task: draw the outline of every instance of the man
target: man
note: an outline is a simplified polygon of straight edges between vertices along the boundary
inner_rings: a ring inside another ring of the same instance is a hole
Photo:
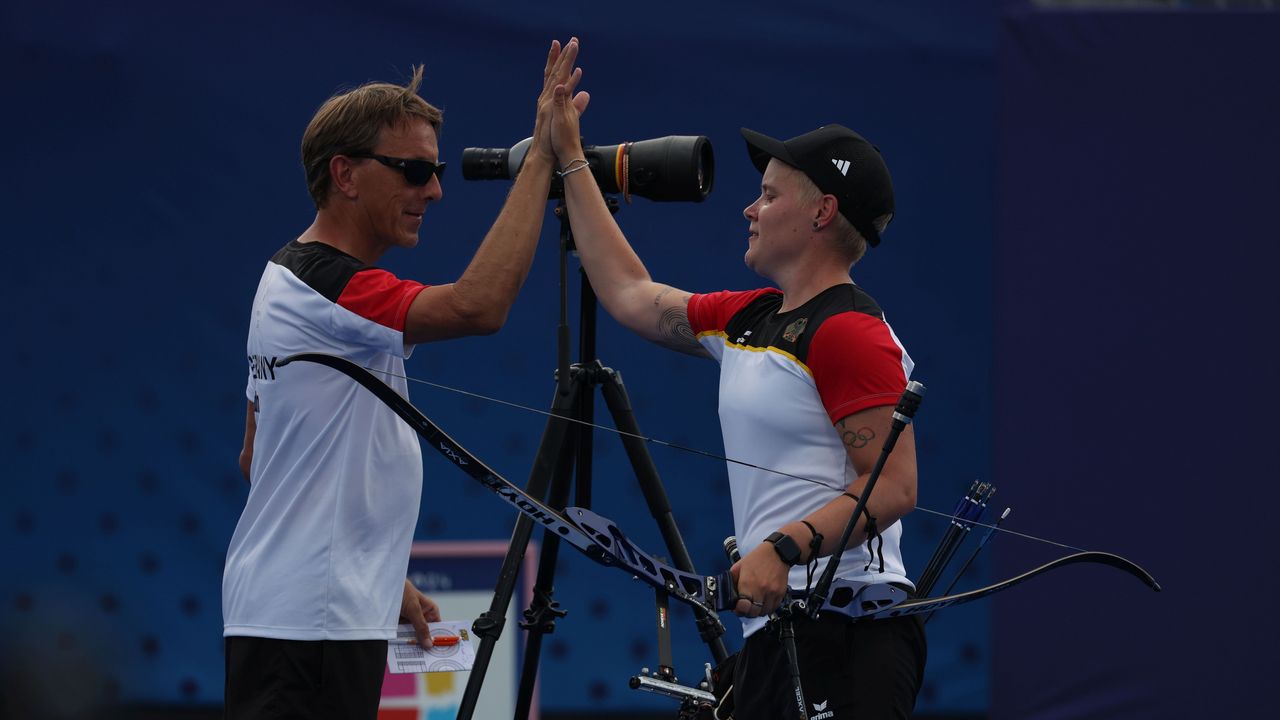
[[[398,278],[372,265],[391,247],[415,247],[426,207],[442,197],[438,137],[442,113],[416,95],[423,69],[405,86],[374,82],[331,98],[318,110],[303,136],[302,160],[317,213],[312,226],[274,255],[264,272],[253,305],[248,342],[250,369],[242,470],[251,483],[248,500],[229,547],[223,585],[227,718],[376,718],[387,647],[399,618],[413,623],[419,644],[431,644],[426,622],[440,619],[436,605],[404,579],[422,490],[420,450],[416,434],[369,393],[339,373],[304,363],[277,369],[277,360],[301,351],[335,353],[372,369],[407,396],[402,362],[419,343],[494,332],[501,327],[531,265],[554,168],[549,136],[553,87],[574,87],[582,71],[573,68],[579,47],[575,38],[563,48],[554,41],[548,54],[531,147],[504,206],[466,270],[455,283],[429,286]]]
[[[850,270],[869,244],[875,247],[893,212],[892,185],[878,150],[854,132],[834,124],[783,142],[743,129],[751,160],[762,173],[761,195],[743,212],[748,222],[746,265],[778,286],[754,291],[693,294],[654,282],[609,213],[584,158],[572,86],[557,87],[552,140],[564,180],[567,203],[581,260],[601,303],[623,326],[667,347],[721,362],[720,413],[727,456],[808,479],[812,482],[735,464],[728,468],[737,539],[744,557],[732,567],[745,639],[732,679],[738,720],[790,718],[796,714],[784,651],[766,617],[780,606],[787,588],[805,589],[807,562],[832,553],[878,456],[912,365],[874,301],[851,281]],[[811,717],[868,719],[909,717],[922,678],[926,651],[922,627],[914,617],[853,623],[830,616],[818,621],[795,620],[800,670]],[[899,552],[900,519],[914,508],[916,496],[915,442],[909,427],[887,462],[866,507],[880,530],[873,551],[864,546],[867,519],[860,518],[849,549],[836,576],[910,585]]]

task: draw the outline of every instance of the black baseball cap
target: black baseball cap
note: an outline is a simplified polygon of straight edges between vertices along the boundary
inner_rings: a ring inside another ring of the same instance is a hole
[[[873,247],[880,243],[880,235],[874,224],[875,219],[887,214],[891,220],[894,209],[894,196],[890,175],[878,148],[857,133],[841,125],[830,124],[783,142],[746,128],[740,128],[753,164],[763,173],[772,157],[802,171],[822,192],[837,197],[839,210]]]

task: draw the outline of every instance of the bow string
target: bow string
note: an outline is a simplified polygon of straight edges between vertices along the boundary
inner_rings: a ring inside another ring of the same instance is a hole
[[[557,418],[572,423],[688,453],[818,485],[842,493],[845,488],[835,486],[820,480],[799,475],[650,436],[625,431],[612,427],[580,419],[555,414],[546,410],[463,389],[410,376],[364,366],[357,366],[364,370],[476,399],[544,416]],[[913,509],[950,520],[962,520],[967,524],[1082,553],[1090,551],[1077,546],[987,523],[966,519],[951,513],[943,512],[918,505]]]

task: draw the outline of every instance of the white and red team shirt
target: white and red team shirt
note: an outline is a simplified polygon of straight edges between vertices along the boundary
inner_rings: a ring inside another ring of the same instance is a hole
[[[800,307],[781,314],[782,293],[775,289],[693,295],[688,304],[689,321],[701,345],[720,363],[719,409],[726,456],[816,481],[810,482],[734,463],[727,464],[737,542],[743,557],[785,524],[801,519],[833,500],[857,477],[835,423],[860,410],[897,403],[914,365],[873,299],[854,284],[841,284],[824,291]],[[879,572],[880,558],[866,571],[870,558],[865,543],[844,552],[836,577],[909,584],[900,553],[901,523],[879,529],[883,539],[884,572]],[[788,580],[791,589],[806,588],[806,567],[792,567]],[[764,626],[768,618],[743,618],[744,637]]]
[[[229,546],[223,581],[224,635],[298,640],[390,639],[394,636],[422,490],[421,451],[416,433],[373,395],[342,373],[308,362],[276,367],[278,360],[299,352],[333,353],[368,368],[406,397],[403,360],[412,352],[403,335],[408,308],[424,286],[369,266],[329,245],[293,241],[278,252],[266,266],[254,300],[247,345],[249,373],[246,395],[257,408],[249,497]]]

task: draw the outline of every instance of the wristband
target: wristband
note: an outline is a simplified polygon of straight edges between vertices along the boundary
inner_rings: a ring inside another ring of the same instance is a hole
[[[570,161],[565,167],[568,168],[557,172],[557,175],[562,178],[568,175],[583,169],[589,167],[589,162],[584,158],[578,158]]]

